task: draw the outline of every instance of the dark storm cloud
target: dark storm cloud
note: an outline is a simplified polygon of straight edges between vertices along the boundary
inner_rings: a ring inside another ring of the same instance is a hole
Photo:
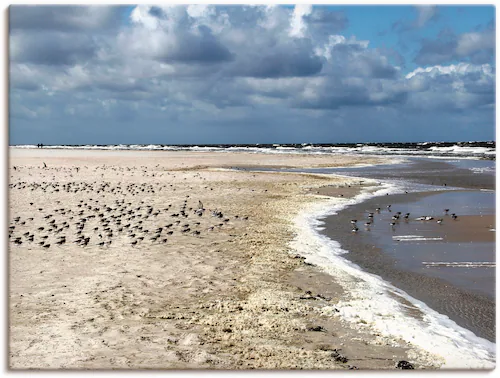
[[[15,82],[11,83],[11,88],[12,88],[29,91],[37,91],[41,88],[40,87],[38,84],[31,82]]]
[[[422,39],[420,48],[414,60],[414,62],[420,65],[433,65],[445,63],[455,60],[462,60],[466,59],[475,64],[491,63],[494,59],[495,50],[495,30],[489,27],[484,30],[456,35],[452,32],[440,33],[437,39]]]
[[[362,66],[362,72],[366,72],[366,76],[374,78],[381,78],[388,79],[395,78],[398,72],[395,67],[388,63],[388,61],[382,61],[379,56],[370,56],[361,56],[358,62],[360,69]],[[356,68],[356,65],[352,66]]]
[[[136,91],[141,92],[145,92],[148,90],[147,85],[136,82],[129,83],[122,81],[108,81],[106,82],[96,83],[96,87],[102,90],[113,92],[132,92]]]
[[[156,58],[161,61],[168,62],[199,63],[215,63],[233,60],[233,56],[227,47],[223,46],[213,35],[211,31],[208,27],[202,25],[197,28],[199,33],[195,34],[188,32],[179,36],[173,46],[166,49],[160,54]]]
[[[325,68],[325,72],[335,75],[341,73],[347,76],[373,78],[389,79],[394,78],[398,75],[398,70],[391,64],[383,49],[369,49],[367,41],[348,40],[344,38],[331,38],[327,50],[327,55],[330,64]]]
[[[291,51],[283,51],[275,53],[269,53],[263,56],[250,57],[238,67],[234,71],[236,75],[247,76],[259,78],[269,78],[298,77],[309,76],[317,74],[321,71],[323,65],[322,60],[318,57],[306,52],[303,53]]]
[[[321,29],[321,32],[330,34],[333,33],[337,33],[347,28],[349,24],[348,19],[344,12],[335,11],[331,11],[324,7],[315,7],[310,14],[305,16],[304,19],[311,27]]]
[[[406,90],[389,82],[384,83],[378,80],[372,81],[360,80],[344,80],[339,78],[327,80],[319,86],[313,96],[303,94],[293,100],[293,105],[299,108],[320,109],[328,109],[332,110],[344,107],[390,106],[400,104],[406,101],[408,94]]]
[[[44,33],[37,33],[28,35],[24,34],[16,34],[11,37],[10,50],[10,57],[12,61],[17,62],[50,65],[73,65],[79,62],[86,61],[95,56],[98,47],[90,36],[80,34],[78,35],[56,32],[48,32]]]
[[[381,47],[377,49],[380,55],[385,56],[388,58],[392,59],[394,63],[398,66],[403,67],[405,67],[406,63],[404,56],[401,54],[396,50],[393,48]]]
[[[125,8],[117,6],[80,6],[58,5],[11,5],[9,9],[9,25],[11,29],[40,30],[75,31],[95,31],[101,29],[107,29],[119,26],[122,15]]]
[[[132,27],[123,31],[119,36],[122,52],[130,56],[135,56],[139,54],[145,58],[150,58],[164,63],[201,64],[207,64],[231,61],[234,57],[230,50],[219,39],[213,32],[210,26],[198,21],[188,15],[186,7],[164,7],[156,6],[150,7],[138,6],[131,15],[133,23]]]
[[[421,42],[421,47],[416,56],[414,62],[420,65],[434,65],[449,61],[453,59],[454,55],[457,45],[457,41],[456,37],[451,38],[453,39],[445,40],[440,39],[438,40],[423,39]]]

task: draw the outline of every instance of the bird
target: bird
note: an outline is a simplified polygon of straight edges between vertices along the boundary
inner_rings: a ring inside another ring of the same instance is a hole
[[[443,219],[438,219],[436,222],[436,223],[441,224],[443,221]]]

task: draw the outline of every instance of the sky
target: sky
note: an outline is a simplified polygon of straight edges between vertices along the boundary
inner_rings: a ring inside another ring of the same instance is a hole
[[[495,140],[495,8],[491,6],[329,5],[263,6],[139,4],[119,6],[11,5],[9,9],[9,144],[224,144],[277,143],[345,143]]]

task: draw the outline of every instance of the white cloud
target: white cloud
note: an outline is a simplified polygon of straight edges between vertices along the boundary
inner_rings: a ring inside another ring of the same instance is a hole
[[[194,5],[188,5],[186,9],[187,12],[190,17],[197,18],[208,18],[214,15],[215,14],[215,10],[212,6],[205,4],[198,4]]]
[[[489,77],[493,79],[494,77],[494,73],[491,65],[487,64],[479,65],[475,65],[468,63],[458,63],[460,64],[444,66],[439,65],[428,67],[423,68],[419,67],[406,75],[406,79],[409,79],[417,75],[421,74],[425,74],[426,76],[435,77],[441,75],[462,75],[475,72]]]
[[[143,5],[137,5],[130,14],[130,18],[133,23],[142,25],[145,28],[149,30],[154,30],[158,28],[160,24],[160,20],[156,17],[150,14],[151,6]]]
[[[305,33],[307,30],[307,26],[303,19],[304,16],[311,14],[312,10],[312,6],[308,4],[302,5],[295,5],[293,13],[291,17],[289,35],[292,37],[300,38],[304,37]]]
[[[409,106],[414,108],[430,110],[451,110],[468,109],[487,106],[494,103],[495,91],[495,77],[493,69],[490,65],[486,64],[482,65],[475,65],[468,63],[460,63],[456,65],[441,66],[439,65],[431,67],[418,68],[406,76],[408,88],[412,93],[410,97]]]

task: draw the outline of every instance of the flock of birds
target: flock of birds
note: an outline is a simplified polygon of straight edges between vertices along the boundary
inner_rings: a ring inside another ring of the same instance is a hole
[[[408,222],[410,219],[410,213],[405,213],[403,216],[402,213],[398,211],[392,215],[391,220],[389,224],[394,231],[396,226],[397,226],[401,219],[405,222]],[[374,217],[375,213],[380,214],[382,208],[376,208],[374,212],[368,212],[367,219],[364,224],[366,230],[370,230],[370,228],[374,222]],[[419,221],[427,221],[425,222],[436,220],[436,224],[442,224],[444,219],[445,218],[438,218],[436,219],[432,216],[421,216],[414,219],[414,220]],[[352,228],[352,232],[356,233],[359,231],[357,219],[352,219],[351,222]],[[451,218],[455,221],[458,217],[455,213],[451,213]],[[444,215],[446,216],[450,215],[449,213],[450,209],[444,209]],[[392,213],[391,205],[387,205],[387,211]]]
[[[249,220],[247,216],[227,216],[217,209],[206,209],[200,200],[192,200],[189,195],[176,202],[156,207],[146,203],[144,199],[155,199],[158,204],[168,189],[176,191],[172,184],[147,183],[122,185],[118,183],[114,185],[109,182],[31,182],[22,181],[9,184],[10,189],[27,190],[28,201],[32,201],[29,192],[42,191],[45,199],[49,193],[65,192],[75,199],[76,195],[88,198],[73,202],[73,206],[61,205],[61,201],[45,204],[44,208],[38,206],[33,202],[29,202],[30,214],[23,218],[16,216],[10,221],[8,235],[9,241],[16,245],[36,245],[46,249],[71,243],[81,247],[93,246],[108,247],[118,238],[134,247],[145,243],[164,244],[177,235],[189,235],[201,238],[204,233],[235,226],[237,222]]]

